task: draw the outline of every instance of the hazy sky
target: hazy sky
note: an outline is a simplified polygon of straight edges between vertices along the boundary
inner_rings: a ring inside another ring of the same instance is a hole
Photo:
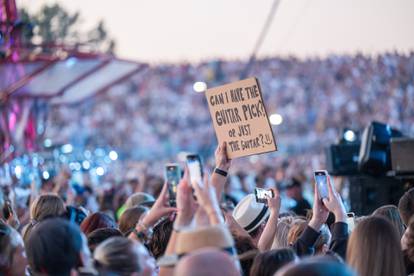
[[[213,57],[236,58],[247,58],[251,52],[270,8],[274,0],[119,0],[115,1],[103,0],[17,0],[18,5],[27,7],[33,12],[45,3],[59,2],[70,10],[79,10],[84,20],[85,28],[100,19],[104,20],[110,33],[117,40],[117,54],[122,57],[142,61],[156,62],[161,61],[198,61]],[[359,51],[372,54],[396,49],[405,52],[414,49],[414,0],[281,0],[272,25],[260,51],[260,55],[283,55],[292,54],[302,57],[335,53],[352,53]]]

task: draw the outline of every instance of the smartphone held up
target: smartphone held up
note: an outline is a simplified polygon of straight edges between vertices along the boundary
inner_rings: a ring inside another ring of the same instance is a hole
[[[198,184],[201,188],[203,185],[203,176],[204,176],[202,163],[201,158],[198,154],[191,154],[186,156],[186,161],[189,172],[191,184],[193,185]]]
[[[170,164],[166,164],[165,167],[165,179],[167,183],[169,194],[170,207],[171,206],[176,206],[176,199],[177,187],[180,181],[181,177],[181,170],[179,165],[174,163]]]
[[[256,202],[261,203],[267,204],[267,199],[269,198],[273,198],[274,196],[274,194],[272,190],[268,190],[260,188],[255,188],[255,192]]]
[[[328,179],[329,175],[327,171],[325,170],[318,170],[314,172],[314,176],[316,185],[316,187],[318,190],[319,195],[320,199],[327,198],[329,197],[328,186]]]

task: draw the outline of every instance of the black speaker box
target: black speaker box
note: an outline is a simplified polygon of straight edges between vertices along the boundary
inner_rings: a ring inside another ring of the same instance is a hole
[[[358,215],[369,215],[376,209],[381,206],[388,204],[398,205],[398,201],[404,192],[404,180],[391,177],[353,176],[349,177],[350,183],[350,199],[351,211],[356,213]]]
[[[333,145],[329,146],[326,150],[326,157],[327,169],[330,174],[333,175],[343,176],[348,175],[354,175],[358,174],[358,160],[359,154],[360,144],[339,144],[337,145]]]

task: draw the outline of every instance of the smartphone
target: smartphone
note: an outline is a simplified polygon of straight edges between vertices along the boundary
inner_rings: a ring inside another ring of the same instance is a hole
[[[273,198],[274,196],[273,192],[272,190],[268,190],[260,188],[255,188],[255,192],[256,202],[261,203],[267,204],[267,199],[269,198]]]
[[[172,163],[174,164],[166,164],[165,167],[165,179],[167,183],[169,194],[169,198],[170,206],[176,206],[176,199],[177,187],[181,178],[181,170],[178,164]]]
[[[327,179],[329,176],[328,172],[325,170],[318,170],[314,172],[314,176],[317,188],[319,193],[319,197],[322,199],[323,198],[328,198],[329,195],[328,190],[328,184]]]
[[[347,221],[349,232],[352,232],[355,226],[355,214],[353,212],[349,212],[348,214],[347,212]]]
[[[189,171],[191,184],[197,183],[200,186],[204,185],[203,184],[203,168],[200,156],[197,154],[189,154],[191,155],[187,155],[186,160],[187,160],[187,164]]]

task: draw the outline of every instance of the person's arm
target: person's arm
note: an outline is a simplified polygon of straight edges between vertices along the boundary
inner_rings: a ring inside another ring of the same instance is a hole
[[[314,190],[314,199],[313,212],[312,217],[308,225],[298,239],[292,246],[296,252],[298,256],[313,255],[315,250],[314,245],[320,234],[319,232],[322,226],[326,221],[328,217],[329,213],[328,209],[324,205],[321,199],[320,199],[318,190],[315,183]]]
[[[226,144],[224,141],[222,144],[218,146],[215,152],[215,164],[216,168],[224,172],[228,173],[229,170],[231,166],[231,161],[227,156],[227,151]],[[222,175],[214,171],[211,177],[211,183],[214,188],[215,188],[218,199],[220,199],[223,192],[227,180],[227,176]]]
[[[177,188],[177,196],[176,200],[177,208],[177,214],[173,226],[173,230],[170,237],[166,250],[164,254],[167,255],[171,255],[175,253],[176,244],[176,240],[179,232],[183,229],[189,226],[192,222],[196,208],[196,204],[193,197],[193,192],[189,181],[187,168],[184,175],[184,176]],[[159,272],[159,276],[165,276],[173,274],[174,269],[169,267],[161,267]]]
[[[220,208],[218,199],[217,194],[213,185],[209,183],[208,175],[205,175],[203,183],[203,187],[201,187],[196,183],[193,184],[198,203],[203,210],[209,221],[210,225],[216,225],[224,223],[224,219],[221,213],[221,209]]]
[[[165,216],[170,214],[176,210],[176,208],[169,207],[169,203],[168,192],[167,184],[165,183],[159,196],[152,207],[144,217],[141,221],[138,222],[134,230],[128,237],[135,240],[140,240],[136,233],[146,233],[151,230],[154,225],[158,222],[158,220]]]
[[[328,210],[332,212],[335,216],[335,222],[332,226],[332,240],[330,245],[330,249],[338,254],[345,259],[346,253],[347,243],[349,235],[348,230],[347,217],[344,205],[340,196],[335,189],[332,184],[329,176],[327,179],[329,196],[327,199],[323,199],[324,204]]]
[[[263,252],[271,249],[271,247],[275,236],[277,231],[277,227],[281,201],[280,195],[278,189],[272,189],[274,194],[274,198],[268,198],[267,200],[270,211],[270,215],[268,220],[262,233],[258,242],[258,249]]]

